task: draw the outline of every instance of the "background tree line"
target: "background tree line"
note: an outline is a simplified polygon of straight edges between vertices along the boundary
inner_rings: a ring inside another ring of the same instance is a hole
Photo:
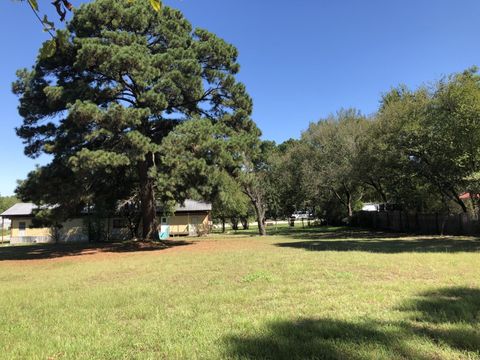
[[[14,196],[1,196],[0,194],[0,213],[2,213],[6,210],[8,209],[15,204],[19,202],[19,200]]]
[[[342,109],[335,114],[310,125],[299,140],[290,140],[276,147],[270,158],[271,173],[269,179],[275,199],[274,203],[275,215],[287,216],[296,209],[314,209],[317,215],[332,223],[337,223],[350,216],[366,202],[394,204],[408,211],[450,213],[479,211],[480,150],[480,78],[476,67],[463,72],[446,77],[430,85],[411,90],[404,86],[395,87],[382,96],[378,112],[368,117],[353,109]],[[473,196],[460,196],[467,193]]]

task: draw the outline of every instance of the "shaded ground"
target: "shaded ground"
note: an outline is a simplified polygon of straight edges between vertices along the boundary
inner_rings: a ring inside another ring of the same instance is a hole
[[[6,246],[0,248],[0,262],[5,261],[21,262],[28,261],[70,258],[86,258],[91,259],[116,256],[122,256],[127,254],[146,253],[170,254],[178,251],[199,252],[236,251],[242,249],[251,249],[257,246],[266,246],[263,242],[253,240],[249,237],[242,237],[238,236],[233,239],[231,238],[227,240],[215,237],[211,238],[187,238],[183,240],[172,240],[162,243],[122,242],[124,243],[84,243],[62,244],[38,244],[28,245]]]
[[[287,247],[303,249],[311,251],[360,251],[378,253],[426,252],[476,252],[480,251],[480,239],[475,237],[443,236],[413,236],[405,234],[391,233],[341,228],[309,228],[294,230],[284,228],[276,231],[275,234],[302,241],[284,242],[275,244],[280,247]]]
[[[295,321],[276,321],[268,323],[259,336],[250,337],[225,337],[230,356],[239,358],[286,359],[366,359],[370,357],[369,349],[380,348],[384,351],[382,358],[432,359],[432,352],[427,353],[414,346],[415,342],[427,339],[441,346],[446,346],[462,352],[469,358],[480,356],[480,290],[468,288],[443,288],[422,293],[398,309],[410,314],[410,321],[384,322],[366,319],[360,322],[352,322],[335,319],[314,319],[306,318]]]
[[[253,235],[252,230],[245,232],[237,232],[235,236],[225,239],[225,235],[217,234],[208,238],[176,240],[165,243],[147,243],[135,242],[113,243],[38,244],[0,247],[0,261],[17,261],[51,259],[57,259],[67,257],[77,257],[89,255],[104,256],[127,253],[158,252],[167,253],[181,249],[188,251],[216,251],[242,248],[246,249],[257,246],[269,246],[273,245],[283,248],[293,248],[311,251],[361,251],[375,253],[392,253],[425,252],[439,253],[446,252],[480,252],[480,238],[469,237],[409,236],[411,235],[342,228],[298,228],[281,227],[277,229],[269,229],[270,236],[263,241]],[[282,242],[275,242],[280,238]]]
[[[9,246],[0,248],[0,261],[12,260],[14,261],[51,259],[65,257],[106,254],[109,253],[128,253],[152,251],[162,251],[181,246],[193,245],[193,242],[187,241],[171,241],[165,244],[163,243],[147,243],[135,242],[113,243],[82,243],[60,244],[41,244],[27,245]]]

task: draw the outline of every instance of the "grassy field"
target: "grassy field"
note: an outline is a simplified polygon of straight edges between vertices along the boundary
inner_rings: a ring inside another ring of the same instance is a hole
[[[253,232],[227,235],[213,235],[206,239],[187,239],[168,249],[128,245],[38,246],[0,248],[0,358],[69,359],[234,359],[267,358],[274,359],[480,359],[480,240],[473,238],[411,237],[327,228],[316,229],[280,228],[273,235],[263,238],[252,236]]]

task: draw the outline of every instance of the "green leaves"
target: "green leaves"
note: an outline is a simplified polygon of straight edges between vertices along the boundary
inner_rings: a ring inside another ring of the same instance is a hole
[[[55,0],[51,3],[55,8],[61,22],[65,21],[66,11],[70,11],[73,9],[73,5],[67,0]],[[36,15],[38,19],[43,25],[43,31],[51,33],[50,32],[55,29],[54,22],[48,20],[47,15],[44,16],[42,20],[37,13]],[[151,7],[158,13],[162,8],[162,4],[160,0],[149,0]],[[38,0],[27,0],[29,5],[33,9],[35,13],[39,12]],[[130,3],[133,3],[138,0],[126,0]],[[117,26],[120,25],[117,21]]]
[[[130,164],[130,160],[125,154],[121,154],[110,151],[100,150],[96,150],[94,151],[86,149],[83,149],[69,159],[69,163],[75,171],[80,171],[84,169],[88,169],[92,170],[99,169],[110,169],[121,166],[126,166]]]
[[[46,31],[55,30],[55,26],[53,22],[49,21],[47,15],[44,15],[43,20],[42,18],[42,23],[44,26],[44,31]]]
[[[45,60],[55,55],[57,47],[55,39],[51,39],[43,43],[39,53],[39,57],[41,60]]]
[[[0,213],[4,212],[6,210],[18,202],[20,201],[15,197],[13,196],[1,196],[0,194]]]
[[[39,10],[39,9],[38,5],[37,0],[28,0],[28,1],[30,5],[34,10],[38,12]]]
[[[150,3],[154,10],[158,12],[159,11],[161,10],[162,5],[160,1],[158,0],[150,0]]]

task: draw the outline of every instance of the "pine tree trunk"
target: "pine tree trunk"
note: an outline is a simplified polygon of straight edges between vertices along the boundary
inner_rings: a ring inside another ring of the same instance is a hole
[[[152,240],[158,240],[156,209],[154,187],[154,181],[148,175],[149,170],[153,165],[153,161],[149,159],[153,159],[153,154],[150,153],[146,155],[147,160],[143,161],[139,163],[140,194],[141,204],[142,232],[143,240],[151,241]]]

